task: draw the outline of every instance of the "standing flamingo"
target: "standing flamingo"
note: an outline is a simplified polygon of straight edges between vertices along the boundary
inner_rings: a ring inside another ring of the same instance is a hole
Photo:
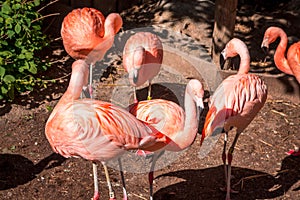
[[[240,40],[235,38],[229,41],[222,53],[225,59],[239,55],[241,59],[238,73],[236,75],[232,75],[225,79],[218,87],[211,98],[211,103],[210,108],[207,114],[202,134],[201,146],[205,138],[215,134],[222,129],[225,131],[224,144],[222,159],[224,164],[225,174],[225,179],[227,186],[227,190],[226,199],[229,200],[231,189],[230,185],[231,169],[231,164],[233,157],[233,152],[239,136],[241,133],[249,124],[263,106],[267,97],[267,87],[261,79],[257,76],[252,74],[248,74],[250,67],[250,58],[248,50],[245,44]],[[228,169],[226,165],[226,148],[228,133],[232,128],[236,135],[227,155]]]
[[[261,47],[264,47],[269,48],[269,44],[273,43],[279,36],[280,38],[280,42],[278,46],[274,55],[274,62],[278,69],[285,73],[290,75],[294,75],[299,83],[300,83],[300,41],[291,45],[287,52],[287,57],[286,59],[285,54],[287,46],[288,41],[286,33],[280,28],[278,27],[269,27],[265,32]]]
[[[198,131],[198,122],[199,116],[203,109],[204,109],[203,102],[204,91],[201,82],[195,79],[191,79],[186,86],[184,104],[185,111],[177,104],[171,101],[166,100],[162,99],[157,99],[142,101],[132,104],[129,108],[129,112],[136,116],[140,120],[146,122],[152,126],[161,133],[168,137],[170,141],[166,146],[166,143],[161,143],[154,147],[159,148],[159,151],[154,152],[150,170],[149,175],[150,195],[150,199],[152,200],[153,190],[153,173],[155,166],[157,160],[164,151],[165,150],[176,152],[181,151],[190,146],[194,140]]]
[[[67,53],[74,59],[84,59],[90,65],[89,86],[89,95],[92,99],[93,96],[92,87],[92,69],[96,62],[102,59],[106,53],[111,47],[114,41],[114,36],[120,29],[123,23],[120,15],[116,13],[112,13],[108,15],[106,19],[100,11],[96,9],[92,8],[83,8],[75,9],[66,16],[63,21],[61,31],[61,35],[63,40],[63,44]],[[93,163],[93,168],[94,174],[97,170],[97,167],[95,163]],[[127,196],[125,192],[123,196]]]
[[[147,81],[149,82],[148,95],[147,99],[150,100],[151,98],[151,82],[154,77],[159,73],[162,62],[163,56],[163,47],[161,42],[158,36],[152,33],[148,32],[137,32],[129,38],[126,42],[123,52],[123,65],[126,70],[129,74],[129,78],[130,82],[134,87],[134,101],[137,102],[136,91],[136,87],[137,87],[143,84]]]
[[[81,157],[88,160],[94,161],[100,161],[104,163],[123,154],[127,150],[137,149],[148,150],[158,150],[154,146],[169,142],[168,138],[164,136],[151,126],[140,121],[126,110],[107,102],[99,101],[91,99],[79,99],[83,86],[87,84],[89,71],[88,64],[82,60],[76,60],[72,66],[72,72],[70,82],[67,90],[61,98],[49,117],[45,129],[46,136],[53,150],[65,157]],[[99,200],[98,183],[99,182],[95,181],[95,191],[93,199]],[[108,177],[106,165],[103,165],[105,170],[106,178]],[[97,180],[97,174],[94,170],[94,181]],[[110,184],[108,178],[108,184]]]
[[[92,81],[92,68],[97,61],[101,60],[113,44],[115,35],[120,29],[123,23],[120,15],[116,13],[112,13],[108,15],[106,19],[100,11],[96,9],[92,8],[83,8],[75,9],[66,16],[63,21],[61,31],[61,35],[63,40],[63,44],[66,51],[72,58],[77,59],[85,59],[88,64],[90,64],[90,92],[92,96],[92,89],[91,85]]]
[[[261,45],[262,49],[264,47],[269,48],[269,44],[273,43],[279,36],[280,38],[280,42],[278,46],[274,55],[275,66],[276,65],[278,69],[285,73],[290,75],[294,75],[300,85],[300,41],[291,45],[288,50],[287,53],[287,58],[285,58],[285,53],[287,46],[288,41],[286,33],[280,28],[278,27],[269,27],[265,32],[263,40]],[[289,150],[288,154],[291,155],[296,156],[300,156],[300,152],[298,147],[296,150]]]

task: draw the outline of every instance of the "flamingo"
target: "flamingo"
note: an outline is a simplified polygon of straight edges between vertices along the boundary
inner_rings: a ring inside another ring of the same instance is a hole
[[[134,87],[134,101],[137,102],[136,91],[136,87],[137,87],[143,84],[147,81],[149,82],[148,95],[147,99],[150,100],[151,98],[151,82],[154,77],[159,73],[162,62],[163,56],[163,48],[162,43],[158,36],[152,33],[148,32],[137,32],[129,38],[126,42],[123,52],[123,65],[125,69],[129,74],[129,78],[130,82]]]
[[[290,75],[294,75],[298,82],[300,83],[300,41],[291,45],[288,50],[287,53],[287,57],[285,57],[285,53],[287,48],[287,45],[288,41],[286,33],[281,28],[272,26],[268,28],[265,32],[263,40],[261,45],[262,49],[264,47],[269,48],[269,44],[273,43],[279,36],[280,38],[280,42],[278,46],[274,55],[274,62],[278,69],[285,73]]]
[[[122,19],[119,14],[115,13],[109,14],[106,19],[103,15],[99,10],[93,8],[89,8],[85,7],[72,10],[64,19],[62,24],[61,33],[62,38],[64,47],[66,51],[72,58],[77,59],[85,59],[90,65],[90,95],[92,95],[92,89],[91,85],[92,81],[92,68],[96,62],[102,59],[106,53],[111,47],[114,41],[114,35],[119,31],[123,24]]]
[[[171,101],[159,99],[140,101],[129,106],[129,111],[140,120],[148,123],[161,133],[168,137],[171,140],[168,144],[164,143],[159,144],[163,146],[156,146],[160,151],[152,151],[155,149],[149,149],[154,153],[148,178],[149,178],[150,194],[150,200],[153,200],[153,173],[157,159],[160,157],[165,150],[176,152],[182,151],[191,145],[195,138],[198,131],[198,122],[200,114],[204,108],[203,101],[204,91],[201,82],[196,79],[191,79],[188,83],[185,90],[184,107],[185,111],[177,104]]]
[[[90,99],[80,99],[81,91],[84,85],[88,83],[89,66],[84,60],[76,60],[72,66],[72,72],[69,86],[53,110],[46,123],[45,130],[45,134],[53,150],[65,157],[81,157],[94,162],[99,161],[105,163],[112,159],[122,155],[127,150],[141,149],[146,151],[149,150],[158,150],[153,146],[168,142],[168,138],[164,136],[153,127],[139,120],[126,110],[107,102]],[[99,200],[99,195],[97,177],[97,174],[94,168],[95,193],[92,199]],[[111,189],[106,165],[104,165],[105,172],[111,196],[113,193]],[[110,199],[114,199],[113,195]]]
[[[265,32],[263,40],[261,45],[262,49],[264,47],[269,48],[269,44],[273,43],[279,36],[280,38],[280,42],[278,46],[274,55],[275,66],[276,65],[278,69],[287,74],[295,76],[295,77],[299,84],[300,84],[300,41],[299,41],[295,43],[290,46],[287,52],[287,58],[285,58],[285,53],[287,46],[288,41],[286,33],[281,28],[277,27],[269,27]],[[294,149],[296,150],[290,149],[287,153],[288,155],[299,156],[300,156],[300,153],[299,148]]]
[[[206,117],[204,127],[202,131],[201,146],[205,138],[218,133],[223,129],[225,132],[223,153],[222,154],[222,159],[224,164],[225,176],[225,181],[227,185],[227,189],[226,199],[229,200],[231,190],[230,186],[231,168],[231,164],[233,157],[233,152],[239,136],[244,129],[248,126],[259,111],[263,106],[267,97],[267,87],[263,81],[257,76],[253,74],[248,74],[250,67],[250,58],[248,50],[244,42],[236,38],[229,41],[222,52],[222,54],[225,59],[239,55],[241,59],[239,69],[237,75],[232,75],[225,79],[218,87],[212,96],[209,110]],[[235,133],[235,137],[227,155],[228,167],[226,165],[226,148],[228,133],[231,129]]]
[[[75,60],[80,59],[84,59],[90,64],[89,87],[89,97],[93,99],[92,80],[92,69],[96,62],[102,59],[106,53],[111,47],[113,44],[114,39],[114,35],[119,31],[123,24],[122,19],[119,14],[115,13],[109,14],[106,19],[102,13],[98,10],[93,8],[89,8],[85,7],[72,10],[64,19],[62,24],[61,33],[62,38],[64,47],[67,53]],[[93,169],[95,174],[97,168],[96,163],[93,163]],[[128,196],[125,192],[123,196]]]

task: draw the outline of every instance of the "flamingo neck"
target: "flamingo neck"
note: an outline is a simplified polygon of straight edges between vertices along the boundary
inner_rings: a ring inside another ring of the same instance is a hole
[[[300,42],[297,42],[290,46],[289,51],[288,49],[287,57],[288,63],[293,74],[296,78],[300,85]]]
[[[88,68],[86,69],[80,70],[76,70],[72,71],[72,72],[68,88],[67,89],[63,96],[62,95],[61,101],[70,101],[79,99],[82,91],[83,87],[87,81]]]
[[[238,69],[238,74],[247,74],[249,72],[250,68],[250,56],[248,51],[247,48],[241,48],[243,49],[239,50],[240,62],[239,71]]]
[[[185,117],[184,128],[181,133],[177,134],[173,141],[176,145],[174,151],[180,151],[186,148],[192,144],[195,139],[196,135],[198,131],[198,121],[197,110],[195,102],[192,97],[189,93],[187,87],[185,94],[184,105],[185,113]],[[189,87],[189,86],[190,85],[186,86]]]
[[[279,32],[280,42],[278,46],[277,45],[276,51],[274,55],[274,60],[275,64],[279,70],[280,70],[285,73],[292,75],[293,74],[291,70],[287,60],[285,56],[285,54],[287,46],[288,41],[287,36],[283,31],[281,31]]]

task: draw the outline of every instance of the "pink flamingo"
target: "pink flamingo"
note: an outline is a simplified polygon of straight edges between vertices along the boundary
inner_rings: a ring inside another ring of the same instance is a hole
[[[61,31],[61,35],[63,40],[63,44],[66,51],[72,58],[77,59],[85,59],[88,64],[90,64],[90,79],[89,83],[90,87],[90,93],[92,96],[92,89],[91,85],[92,81],[92,68],[97,61],[101,60],[113,44],[115,35],[120,29],[123,23],[120,15],[116,13],[112,13],[108,15],[106,19],[100,11],[96,9],[92,8],[88,8],[83,8],[75,9],[66,16],[63,21]]]
[[[162,62],[163,56],[163,47],[161,42],[158,36],[149,32],[137,32],[129,38],[126,42],[123,52],[123,65],[126,70],[129,74],[129,78],[130,82],[134,87],[134,99],[137,103],[136,91],[136,87],[137,87],[143,84],[147,81],[149,82],[148,93],[148,100],[152,99],[151,98],[151,82],[154,77],[159,73]]]
[[[157,150],[154,146],[161,146],[161,143],[168,143],[168,138],[149,125],[140,121],[126,110],[107,102],[90,99],[79,99],[83,86],[87,84],[89,71],[88,64],[82,60],[76,60],[72,66],[72,72],[70,82],[67,90],[61,98],[49,117],[45,129],[46,136],[53,150],[65,157],[81,157],[88,160],[94,161],[100,161],[104,163],[111,159],[122,155],[127,150],[141,149],[144,150]],[[95,193],[93,199],[98,200],[99,198],[97,174],[94,168]],[[111,196],[113,193],[111,189],[106,165],[103,165],[108,183]],[[114,200],[114,195],[110,197]]]
[[[278,27],[269,27],[265,32],[261,47],[264,47],[269,48],[269,44],[273,43],[278,37],[280,38],[280,42],[278,46],[274,55],[274,62],[278,69],[285,73],[290,75],[294,75],[299,83],[300,83],[300,41],[291,45],[287,52],[287,57],[286,59],[285,54],[287,46],[288,41],[286,33],[280,28]]]
[[[240,40],[236,38],[229,41],[222,53],[225,59],[239,55],[241,59],[238,73],[235,75],[231,75],[222,82],[211,97],[211,101],[210,108],[207,114],[202,134],[201,145],[205,138],[219,133],[222,128],[225,132],[224,143],[222,158],[224,164],[225,174],[225,179],[227,186],[227,190],[226,199],[229,200],[231,189],[230,185],[231,169],[231,164],[233,157],[233,152],[239,136],[243,130],[247,127],[265,103],[267,96],[267,87],[264,83],[258,76],[247,73],[250,69],[250,58],[248,50],[245,44]],[[227,155],[228,167],[226,165],[226,148],[228,133],[232,128],[236,135]]]
[[[111,47],[114,41],[114,35],[119,31],[123,24],[122,19],[119,14],[115,13],[109,14],[106,19],[100,11],[96,9],[92,8],[83,8],[75,9],[66,16],[63,21],[61,31],[61,35],[63,40],[63,44],[66,51],[70,56],[76,60],[79,59],[83,59],[90,65],[89,86],[89,94],[90,98],[93,98],[92,85],[92,69],[96,62],[102,59],[106,53]],[[95,173],[97,169],[96,163],[93,163],[93,169]],[[125,192],[123,196],[127,196]]]
[[[287,58],[285,58],[285,54],[287,46],[288,41],[286,33],[280,28],[278,27],[269,27],[265,32],[263,40],[261,45],[262,49],[264,47],[269,48],[269,44],[273,43],[279,36],[280,38],[280,42],[278,46],[274,55],[275,66],[276,65],[278,69],[287,74],[295,76],[295,77],[300,85],[300,41],[291,45],[288,50],[287,53]],[[287,152],[288,155],[299,156],[300,156],[300,152],[298,147],[296,150],[292,150],[292,149]]]
[[[154,146],[160,150],[158,151],[154,152],[154,149],[149,149],[154,153],[149,174],[150,195],[150,199],[152,200],[153,190],[153,173],[155,166],[157,160],[165,150],[177,152],[181,151],[190,146],[194,140],[198,131],[198,122],[199,116],[203,109],[204,109],[203,102],[204,91],[201,82],[195,79],[193,79],[188,82],[185,92],[184,107],[185,111],[177,104],[171,101],[166,100],[162,99],[156,99],[143,101],[133,104],[129,107],[129,112],[136,116],[140,120],[146,122],[152,126],[161,133],[168,137],[170,140],[169,144],[164,143],[160,143],[161,146]]]

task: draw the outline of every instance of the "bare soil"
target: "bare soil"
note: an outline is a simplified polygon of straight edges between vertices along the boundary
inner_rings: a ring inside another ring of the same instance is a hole
[[[90,199],[93,195],[93,187],[92,166],[90,161],[74,158],[66,159],[54,153],[44,135],[45,124],[53,108],[67,87],[70,73],[70,67],[73,60],[64,51],[61,40],[55,40],[46,53],[53,63],[53,67],[40,76],[46,79],[57,79],[56,83],[52,83],[46,88],[37,88],[32,92],[20,95],[11,103],[3,102],[0,111],[0,125],[2,132],[0,142],[0,199]],[[233,162],[232,181],[234,188],[240,192],[232,195],[232,199],[281,199],[300,199],[300,158],[287,155],[287,151],[300,145],[299,125],[300,119],[300,102],[279,98],[273,94],[269,94],[266,104],[240,137],[235,150]],[[205,158],[199,159],[198,154],[200,147],[201,130],[206,116],[202,115],[200,122],[199,133],[194,143],[173,162],[169,165],[155,172],[154,199],[225,199],[225,193],[219,189],[224,186],[224,174],[221,156],[223,141],[222,135],[212,150]],[[136,6],[121,13],[124,21],[124,30],[153,25],[153,24],[172,29],[196,40],[210,53],[214,13],[214,1],[193,1],[182,0],[170,1],[150,2]],[[257,63],[261,62],[265,57],[261,50],[260,45],[264,30],[271,25],[278,25],[285,29],[291,41],[299,40],[300,4],[296,1],[264,1],[265,3],[251,5],[248,1],[238,7],[235,36],[244,39],[249,47],[253,67],[252,71],[277,75],[282,73],[277,70],[272,61],[272,56],[268,56],[268,64],[260,69]],[[129,199],[148,199],[149,195],[147,173],[134,173],[125,171]],[[98,99],[106,100],[113,86],[113,82],[119,78],[122,72],[121,58],[111,61],[111,66],[103,74],[100,84],[108,90],[97,96]],[[118,199],[122,198],[122,192],[119,171],[109,167],[112,183]],[[101,164],[99,164],[100,199],[108,199],[108,192]],[[154,85],[153,89],[155,97],[161,97],[164,93],[159,91],[159,85]],[[139,98],[145,98],[142,89]],[[229,142],[233,139],[231,135]]]

